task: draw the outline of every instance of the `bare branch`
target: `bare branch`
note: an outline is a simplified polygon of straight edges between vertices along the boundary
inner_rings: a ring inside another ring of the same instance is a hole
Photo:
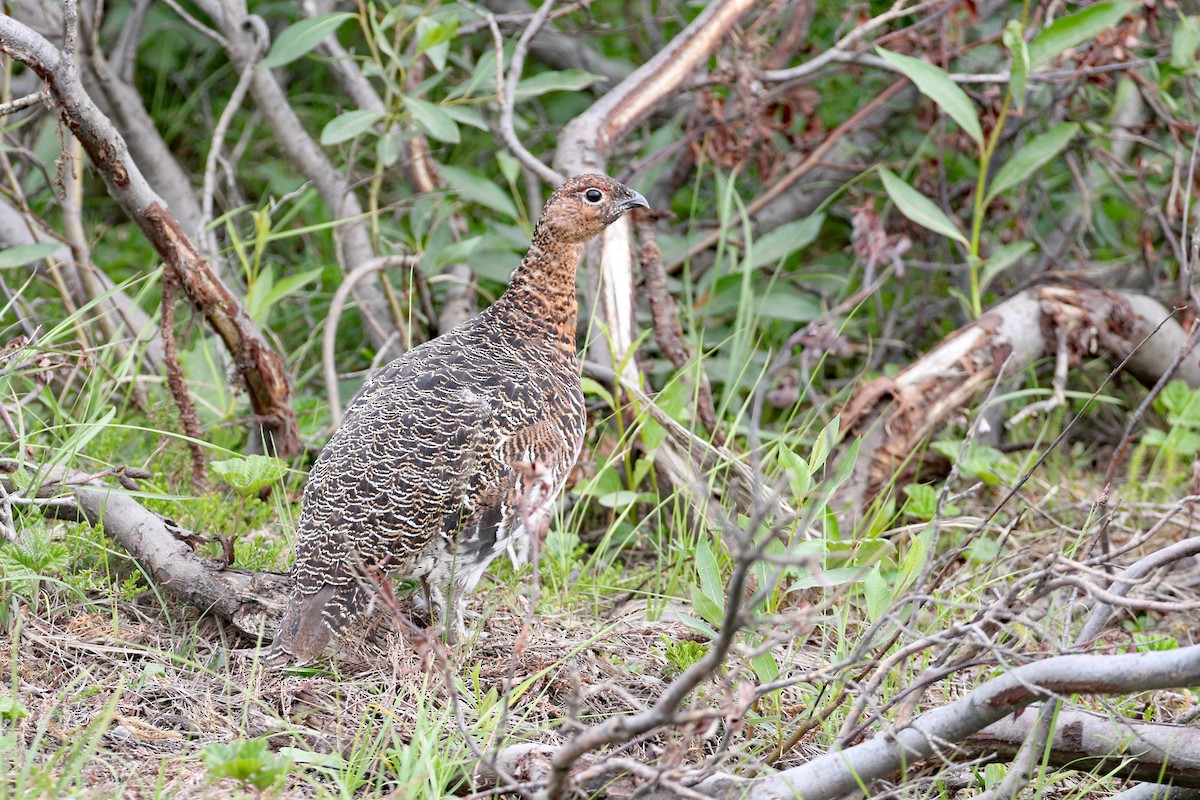
[[[380,271],[398,266],[416,267],[420,261],[415,256],[393,255],[372,259],[360,265],[348,274],[333,296],[323,328],[322,345],[322,361],[328,399],[330,416],[330,428],[336,428],[342,423],[342,412],[334,354],[337,330],[348,296],[361,280]]]
[[[497,99],[500,110],[499,132],[502,143],[522,164],[552,186],[564,183],[566,177],[552,169],[537,158],[521,143],[516,134],[514,124],[514,112],[516,89],[523,67],[530,40],[544,24],[554,4],[553,0],[545,0],[522,34],[515,47],[506,79],[503,64],[503,40],[494,16],[489,15],[488,21],[494,40],[496,56],[496,79]]]
[[[1054,657],[1016,668],[987,682],[960,699],[922,714],[908,725],[849,748],[827,753],[799,766],[752,784],[754,797],[759,800],[789,800],[800,794],[807,800],[839,797],[875,780],[894,776],[910,765],[965,740],[970,735],[1039,700],[1074,694],[1116,694],[1195,685],[1200,679],[1200,645],[1170,651],[1119,655],[1069,655]],[[729,796],[748,790],[749,782],[724,776],[709,778],[695,787],[712,795]]]

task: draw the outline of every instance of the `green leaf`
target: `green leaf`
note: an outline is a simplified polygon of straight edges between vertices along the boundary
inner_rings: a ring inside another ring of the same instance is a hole
[[[1113,0],[1109,2],[1101,2],[1058,19],[1036,36],[1029,48],[1031,70],[1048,63],[1067,50],[1090,39],[1118,23],[1136,4],[1127,0]]]
[[[983,136],[976,109],[967,94],[957,86],[945,71],[934,65],[916,58],[877,48],[878,55],[896,68],[916,85],[919,91],[931,99],[967,133],[979,146],[983,146]]]
[[[997,540],[985,537],[980,537],[973,540],[967,551],[966,555],[969,561],[980,564],[995,563],[1000,557],[1002,553],[1002,548]]]
[[[55,242],[44,242],[34,244],[20,245],[0,250],[0,268],[10,268],[24,266],[29,263],[49,256],[55,252],[61,245]]]
[[[694,556],[698,576],[702,593],[720,607],[724,607],[724,588],[720,576],[720,571],[715,555],[709,542],[705,537],[700,537]],[[720,621],[719,617],[716,621],[708,620],[718,625]]]
[[[411,115],[415,123],[431,137],[437,140],[453,144],[459,143],[460,137],[458,126],[452,117],[438,105],[412,96],[404,96],[404,105]]]
[[[251,740],[236,740],[228,744],[216,744],[206,747],[202,753],[203,759],[211,780],[230,778],[263,791],[284,780],[292,766],[291,761],[270,751],[268,741],[264,738]]]
[[[447,184],[461,199],[476,203],[513,219],[518,219],[517,207],[507,192],[501,189],[488,179],[466,169],[441,164],[439,171]]]
[[[837,414],[824,426],[815,439],[810,454],[809,462],[814,474],[823,468],[828,457],[839,439],[840,431],[840,414]]]
[[[813,470],[804,459],[785,445],[780,442],[777,452],[777,457],[782,468],[787,471],[787,475],[794,500],[800,502],[806,497],[812,485]]]
[[[818,213],[797,221],[779,226],[755,240],[753,246],[750,268],[753,269],[770,264],[774,265],[786,257],[805,248],[815,240],[820,231],[826,215]]]
[[[328,122],[324,127],[320,136],[320,143],[325,146],[331,146],[352,139],[365,132],[373,129],[376,124],[386,118],[386,114],[382,111],[368,110],[352,110],[343,113]]]
[[[282,478],[288,471],[287,463],[277,458],[259,455],[249,456],[211,462],[209,466],[216,474],[232,486],[236,491],[245,496],[253,495]]]
[[[1022,24],[1017,20],[1010,20],[1006,25],[1002,37],[1004,45],[1009,51],[1012,57],[1010,91],[1019,110],[1023,110],[1026,91],[1027,78],[1030,70],[1030,56],[1028,46],[1024,38],[1024,32]]]
[[[893,596],[889,584],[882,574],[882,568],[880,564],[876,564],[863,580],[862,585],[868,619],[873,622],[879,619],[889,608],[893,600]]]
[[[881,168],[880,173],[884,187],[892,201],[900,212],[911,221],[936,233],[946,236],[964,244],[968,244],[966,239],[946,214],[930,200],[886,168]]]
[[[313,50],[320,42],[333,33],[347,20],[356,17],[353,13],[341,12],[317,16],[301,20],[282,31],[273,43],[267,56],[257,66],[270,69],[284,66]]]
[[[716,628],[721,628],[724,616],[722,607],[705,595],[699,587],[691,586],[690,593],[694,611],[704,620]]]
[[[449,51],[449,43],[457,33],[459,23],[456,15],[440,22],[436,22],[427,16],[423,16],[417,19],[416,27],[418,38],[418,45],[417,52],[425,54],[438,72],[444,70]]]
[[[771,651],[767,650],[752,658],[750,663],[760,684],[772,683],[779,676],[779,667]]]
[[[1168,412],[1182,413],[1190,404],[1194,393],[1184,380],[1178,379],[1173,379],[1163,388],[1154,404],[1159,413],[1164,415]]]
[[[863,569],[859,567],[840,567],[822,570],[818,575],[809,570],[798,570],[798,576],[788,585],[787,593],[792,594],[809,588],[822,587],[826,588],[858,583],[864,580]]]
[[[278,281],[265,296],[264,300],[267,306],[273,306],[302,287],[318,279],[324,273],[324,268],[319,267],[289,276]]]
[[[980,277],[980,291],[986,289],[989,284],[1005,270],[1017,263],[1022,258],[1033,249],[1034,244],[1026,240],[1020,240],[1003,246],[997,249],[985,262]]]
[[[938,494],[931,486],[924,484],[909,484],[903,490],[908,498],[902,510],[904,514],[925,521],[932,520],[936,514],[936,509]]]
[[[1173,68],[1186,71],[1192,68],[1196,63],[1197,50],[1200,46],[1200,17],[1192,16],[1181,16],[1172,37],[1171,59],[1170,63]]]
[[[477,109],[473,106],[457,104],[438,105],[442,111],[457,122],[485,131],[491,130],[486,121]]]
[[[1042,134],[1028,141],[1005,162],[996,173],[986,195],[985,203],[989,203],[1001,193],[1019,184],[1055,157],[1064,149],[1081,127],[1078,123],[1060,123]]]
[[[910,546],[901,563],[894,590],[897,597],[905,590],[919,577],[927,559],[933,534],[932,528],[928,526],[912,538]]]
[[[400,146],[402,138],[398,130],[392,129],[384,132],[378,139],[376,143],[376,154],[382,164],[387,167],[392,167],[398,162],[401,153]]]
[[[856,438],[850,444],[838,460],[835,465],[832,477],[823,485],[827,494],[832,495],[851,475],[856,465],[862,440]]]
[[[989,445],[971,444],[964,458],[959,462],[959,469],[965,474],[977,477],[989,486],[997,486],[1012,482],[1019,475],[1019,468],[1002,451]]]
[[[819,317],[823,312],[820,301],[815,295],[797,288],[790,284],[780,282],[772,284],[765,293],[755,298],[754,309],[758,316],[798,323],[807,323]]]
[[[515,90],[515,99],[525,99],[554,91],[576,91],[581,90],[599,81],[605,80],[602,76],[576,69],[557,71],[547,71],[519,81]]]

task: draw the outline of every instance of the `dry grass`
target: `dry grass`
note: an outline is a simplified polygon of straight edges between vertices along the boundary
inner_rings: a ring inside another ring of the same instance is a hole
[[[213,782],[202,758],[206,746],[265,737],[272,750],[308,764],[289,771],[278,797],[413,796],[422,793],[487,791],[490,785],[465,737],[469,734],[483,751],[514,742],[561,743],[578,725],[647,707],[679,669],[668,652],[669,643],[706,640],[680,621],[691,609],[669,603],[660,619],[651,619],[643,602],[615,603],[613,616],[563,612],[530,618],[520,585],[488,584],[471,602],[480,635],[448,653],[456,691],[448,692],[444,667],[423,642],[384,632],[369,637],[365,629],[327,668],[273,671],[259,665],[252,645],[212,618],[163,605],[149,591],[133,603],[102,597],[55,605],[55,590],[45,589],[36,608],[18,605],[0,642],[12,654],[11,689],[26,715],[4,720],[8,751],[1,797],[33,796],[216,798],[247,792],[231,779]],[[1118,551],[1136,541],[1174,508],[1175,518],[1117,560],[1122,564],[1195,532],[1191,509],[1145,504],[1117,512],[1107,526],[1108,544],[1068,526],[1087,516],[1087,504],[1074,499],[1005,533],[994,527],[986,536],[1004,537],[1001,557],[983,565],[960,556],[968,541],[942,540],[948,570],[934,573],[935,584],[924,588],[932,600],[914,623],[929,640],[928,650],[896,665],[868,707],[877,710],[923,673],[935,655],[965,646],[932,638],[947,626],[988,608],[1000,592],[1066,552],[1077,561],[1105,546]],[[793,746],[776,765],[786,768],[824,750],[836,735],[847,706],[868,676],[898,644],[882,636],[826,685],[797,684],[756,703],[747,723],[730,726],[739,689],[754,679],[743,650],[694,695],[694,705],[712,713],[690,728],[636,741],[624,754],[649,763],[678,767],[703,763],[720,751],[742,765],[756,763],[846,688],[829,720]],[[830,597],[799,592],[779,614],[794,619],[799,637],[784,629],[773,652],[785,675],[796,675],[842,658],[870,628],[852,594],[822,605]],[[1002,629],[992,629],[993,649],[979,651],[986,671],[991,656],[1007,664],[1061,649],[1079,620],[1077,598],[1039,594],[1030,585],[1029,600]],[[1112,621],[1099,647],[1107,652],[1132,649],[1138,632],[1155,631],[1189,645],[1200,638],[1194,613],[1120,614]],[[1182,602],[1200,600],[1200,567],[1190,561],[1135,593],[1141,597]],[[1136,701],[1162,721],[1190,713],[1195,702],[1187,693],[1159,692]],[[925,709],[961,693],[980,676],[970,670],[930,686],[920,701]],[[891,718],[903,705],[884,709]]]

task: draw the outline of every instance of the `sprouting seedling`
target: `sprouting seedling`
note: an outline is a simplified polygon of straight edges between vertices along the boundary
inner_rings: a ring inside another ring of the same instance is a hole
[[[248,497],[258,494],[281,479],[289,469],[285,461],[277,458],[259,455],[249,455],[210,463],[211,470],[241,495],[240,516]],[[224,566],[232,565],[234,558],[234,544],[237,535],[235,531],[227,537],[216,536],[224,550]]]

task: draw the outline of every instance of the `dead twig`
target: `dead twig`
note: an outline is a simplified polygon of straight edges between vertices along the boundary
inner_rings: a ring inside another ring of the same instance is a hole
[[[544,181],[554,186],[564,182],[566,177],[548,166],[530,152],[520,141],[516,134],[514,124],[514,112],[516,88],[519,81],[530,42],[547,20],[554,5],[554,0],[545,0],[530,21],[516,44],[506,77],[503,65],[503,40],[495,17],[489,14],[487,20],[494,39],[496,56],[496,79],[497,99],[500,110],[499,131],[501,142],[523,165]]]

